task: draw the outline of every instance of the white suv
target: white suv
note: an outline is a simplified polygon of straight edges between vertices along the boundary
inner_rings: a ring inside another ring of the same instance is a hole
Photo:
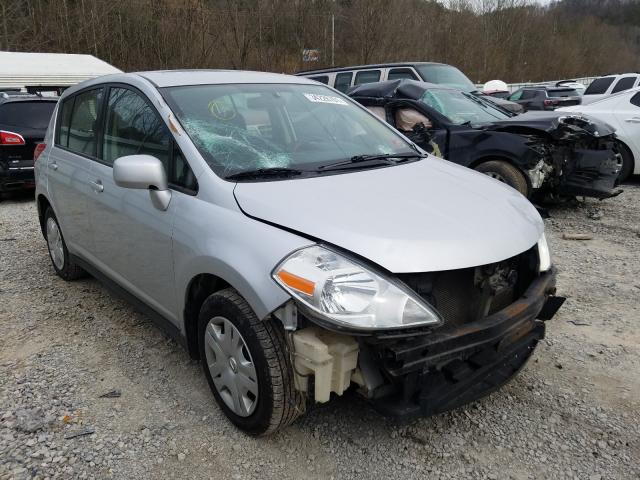
[[[640,74],[636,73],[628,73],[624,74],[620,74],[604,76],[593,81],[588,87],[584,93],[582,100],[583,105],[589,104],[613,94],[634,88],[640,86]]]

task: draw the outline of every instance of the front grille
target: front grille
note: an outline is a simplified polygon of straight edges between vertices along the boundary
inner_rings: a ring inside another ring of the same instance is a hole
[[[533,249],[516,256],[500,262],[476,267],[438,272],[399,274],[399,278],[422,298],[437,309],[448,325],[457,326],[477,321],[506,307],[518,299],[534,279],[537,268],[537,249]]]

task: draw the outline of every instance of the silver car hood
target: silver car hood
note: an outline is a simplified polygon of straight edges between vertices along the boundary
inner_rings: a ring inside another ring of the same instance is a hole
[[[342,174],[291,180],[244,183],[238,183],[234,191],[239,206],[248,215],[316,238],[360,255],[394,273],[423,272],[455,269],[497,262],[526,251],[537,242],[543,231],[543,220],[528,200],[513,189],[482,174],[434,157],[404,165]]]

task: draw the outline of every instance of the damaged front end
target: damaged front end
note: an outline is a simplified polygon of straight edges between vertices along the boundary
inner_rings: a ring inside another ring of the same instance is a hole
[[[297,388],[315,402],[327,402],[332,392],[341,395],[351,385],[381,413],[395,417],[413,417],[419,415],[432,415],[452,409],[490,393],[511,379],[524,365],[545,333],[545,321],[551,319],[565,299],[555,296],[555,271],[551,268],[541,273],[538,249],[534,247],[526,252],[504,261],[482,266],[439,272],[399,274],[399,280],[438,311],[445,323],[435,327],[363,332],[342,328],[330,329],[316,318],[314,312],[291,302],[275,313],[289,331]]]
[[[616,188],[618,177],[622,168],[622,158],[616,147],[615,130],[607,124],[582,116],[551,113],[529,112],[492,125],[492,130],[503,131],[522,135],[528,138],[528,146],[540,155],[540,160],[534,167],[527,171],[532,188],[540,193],[566,197],[581,196],[603,199],[618,195],[623,191]]]

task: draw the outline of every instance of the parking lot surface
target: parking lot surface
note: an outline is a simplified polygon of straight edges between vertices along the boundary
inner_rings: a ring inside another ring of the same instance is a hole
[[[113,295],[91,277],[68,284],[54,274],[37,221],[35,204],[29,196],[0,201],[0,479],[21,478],[277,478],[471,478],[512,479],[557,478],[584,479],[640,478],[640,337],[638,318],[640,290],[640,183],[636,178],[618,198],[553,208],[545,226],[558,272],[558,291],[569,299],[548,326],[547,336],[523,372],[504,388],[480,401],[446,414],[401,424],[381,417],[354,396],[346,395],[314,410],[285,431],[268,438],[250,438],[240,433],[227,421],[215,403],[198,363],[190,360],[185,350],[167,338],[144,316]],[[563,234],[586,233],[593,239],[581,241],[563,239]]]

